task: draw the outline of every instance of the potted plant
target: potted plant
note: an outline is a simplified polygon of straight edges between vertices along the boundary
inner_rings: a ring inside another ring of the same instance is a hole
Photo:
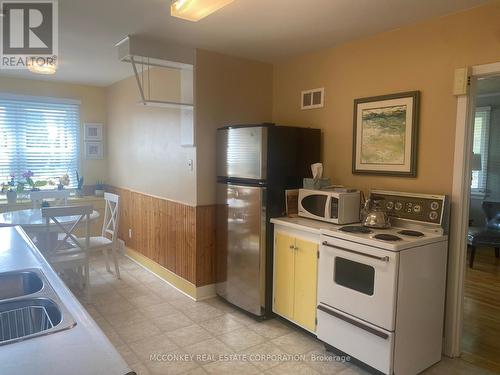
[[[29,186],[31,191],[39,191],[41,186],[42,187],[46,185],[47,185],[47,181],[43,180],[36,180],[38,181],[33,180],[34,173],[30,170],[28,170],[22,174],[22,176],[25,180],[27,185]]]
[[[11,173],[10,178],[7,182],[8,183],[2,183],[1,188],[2,193],[6,194],[8,204],[15,204],[17,201],[17,190],[19,189],[19,185],[16,189],[15,177],[14,173],[13,175]]]
[[[63,190],[65,186],[69,186],[70,182],[70,179],[68,174],[67,173],[60,177],[59,176],[59,181],[57,189],[59,190]]]
[[[76,194],[78,197],[82,197],[84,196],[83,189],[84,177],[79,175],[78,171],[76,171],[77,185]]]
[[[95,186],[95,195],[100,197],[104,196],[104,192],[105,184],[103,181],[97,181],[97,182]]]

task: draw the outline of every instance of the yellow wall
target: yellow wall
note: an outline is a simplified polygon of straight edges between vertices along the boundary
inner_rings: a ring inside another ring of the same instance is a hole
[[[451,193],[456,111],[456,99],[452,94],[454,68],[500,61],[500,1],[489,5],[425,22],[349,43],[333,48],[296,57],[274,66],[273,122],[318,127],[324,130],[323,149],[326,176],[332,177],[334,182],[367,190],[375,188],[432,193]],[[413,90],[421,90],[420,133],[418,155],[418,178],[400,178],[353,175],[351,171],[352,153],[353,99],[388,94]],[[318,87],[326,87],[326,104],[324,109],[300,111],[300,91]]]
[[[150,107],[144,107],[138,103],[140,96],[135,77],[129,77],[110,86],[107,90],[107,123],[109,156],[108,161],[109,184],[114,186],[196,206],[196,171],[188,169],[188,160],[196,161],[196,152],[193,147],[180,147],[181,112],[179,109]],[[152,70],[151,83],[151,99],[179,101],[182,95],[181,88],[181,71],[170,69]]]
[[[272,65],[225,55],[203,50],[197,50],[196,59],[195,82],[196,122],[197,164],[197,205],[207,205],[215,203],[216,174],[215,163],[216,144],[215,140],[217,128],[233,124],[258,123],[271,121],[272,105],[272,84],[273,70]]]
[[[106,147],[103,160],[85,160],[84,155],[83,130],[83,123],[88,122],[98,122],[105,123],[106,115],[105,89],[101,87],[64,83],[60,83],[37,80],[24,79],[0,76],[0,92],[25,95],[42,96],[73,99],[81,101],[80,109],[81,131],[81,153],[82,169],[85,185],[91,185],[95,184],[97,180],[106,180],[107,175],[106,166]],[[74,171],[70,171],[70,178],[75,178]],[[106,137],[106,130],[104,130],[104,137]]]

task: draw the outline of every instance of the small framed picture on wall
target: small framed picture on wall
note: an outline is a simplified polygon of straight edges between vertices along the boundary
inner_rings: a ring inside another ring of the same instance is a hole
[[[102,142],[85,142],[85,159],[90,160],[96,160],[103,159],[103,147]]]
[[[84,123],[84,140],[87,141],[102,141],[103,139],[103,124],[101,123]]]

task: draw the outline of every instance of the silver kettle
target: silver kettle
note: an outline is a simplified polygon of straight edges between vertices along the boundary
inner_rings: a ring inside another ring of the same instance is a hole
[[[368,199],[364,205],[364,216],[363,225],[367,227],[374,228],[386,229],[391,227],[389,217],[387,213],[381,206],[381,201],[376,199]]]

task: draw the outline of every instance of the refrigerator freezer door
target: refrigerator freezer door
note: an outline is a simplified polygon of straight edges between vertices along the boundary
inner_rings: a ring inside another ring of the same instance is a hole
[[[219,266],[223,266],[226,270],[219,270],[218,273],[225,276],[225,280],[219,279],[217,285],[217,293],[231,303],[249,312],[261,316],[264,312],[262,308],[265,303],[265,220],[266,214],[264,205],[266,189],[261,187],[248,186],[231,184],[218,184],[218,191],[219,200],[225,195],[226,201],[226,210],[218,210],[222,213],[227,212],[227,240],[224,249],[219,249],[218,254],[223,255],[227,249],[226,261],[218,262]]]
[[[267,135],[268,129],[265,127],[243,127],[239,128],[231,128],[219,129],[217,135],[217,175],[221,177],[260,180],[266,180],[267,170]]]

